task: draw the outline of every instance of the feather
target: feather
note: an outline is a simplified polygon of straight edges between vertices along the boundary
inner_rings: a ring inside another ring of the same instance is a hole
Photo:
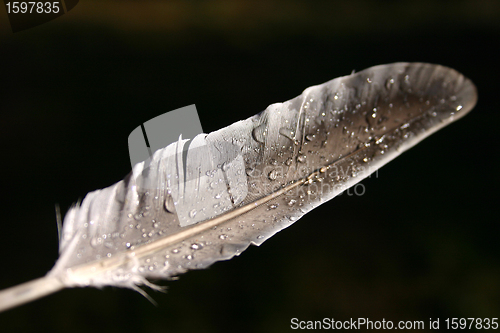
[[[44,277],[0,292],[0,312],[67,287],[96,287],[113,286],[130,288],[145,294],[138,286],[145,285],[157,290],[162,288],[149,282],[150,279],[171,279],[191,269],[204,269],[216,261],[229,259],[243,252],[250,244],[259,245],[279,231],[287,227],[311,210],[367,177],[379,168],[432,133],[463,116],[473,108],[477,100],[476,89],[472,82],[456,71],[443,66],[419,63],[398,63],[374,67],[306,89],[300,96],[283,103],[272,104],[264,111],[250,118],[209,134],[201,134],[190,140],[183,138],[155,152],[151,158],[134,166],[133,171],[123,180],[107,188],[88,193],[82,202],[71,208],[65,216],[60,241],[60,255],[53,269]]]

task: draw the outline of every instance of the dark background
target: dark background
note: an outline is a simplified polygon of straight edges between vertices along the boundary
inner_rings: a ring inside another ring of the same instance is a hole
[[[162,283],[170,288],[166,294],[149,292],[158,304],[157,308],[134,291],[115,288],[66,290],[0,315],[1,332],[290,332],[290,318],[305,320],[368,318],[372,320],[418,320],[441,319],[442,328],[447,317],[500,317],[500,256],[498,210],[498,174],[500,6],[500,1],[310,1],[81,1],[71,12],[46,24],[15,34],[10,30],[6,12],[0,8],[1,215],[0,244],[0,289],[43,276],[58,258],[57,231],[54,204],[59,203],[63,211],[88,192],[120,181],[130,170],[127,137],[136,126],[160,114],[195,102],[206,133],[261,112],[269,104],[294,98],[307,87],[375,65],[400,61],[436,62],[457,69],[475,82],[480,96],[477,106],[469,115],[427,139],[380,170],[378,178],[365,180],[366,195],[350,197],[344,194],[323,205],[258,248],[253,247],[230,261],[217,263],[206,270],[189,272],[176,281]]]

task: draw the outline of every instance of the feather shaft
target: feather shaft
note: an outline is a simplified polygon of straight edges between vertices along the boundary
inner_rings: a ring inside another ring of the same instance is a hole
[[[0,312],[4,311],[29,302],[41,298],[65,288],[65,286],[58,277],[50,276],[46,276],[0,291]]]

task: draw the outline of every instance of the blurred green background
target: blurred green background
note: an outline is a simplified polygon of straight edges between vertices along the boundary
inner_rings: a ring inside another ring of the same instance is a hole
[[[57,260],[57,233],[54,205],[59,202],[63,212],[86,193],[121,180],[130,170],[127,136],[139,124],[165,112],[195,103],[206,133],[261,112],[269,104],[295,98],[304,88],[378,64],[402,61],[434,62],[458,69],[477,84],[480,102],[470,115],[435,134],[380,170],[378,177],[365,180],[366,194],[360,197],[343,195],[325,204],[257,248],[253,247],[230,261],[217,263],[207,270],[189,272],[173,282],[160,282],[169,288],[166,294],[149,292],[158,304],[157,308],[136,292],[114,288],[66,290],[0,315],[1,332],[290,332],[290,318],[305,320],[368,318],[374,320],[424,320],[427,331],[429,319],[456,317],[500,317],[500,254],[498,213],[498,147],[500,68],[500,0],[310,1],[164,1],[84,1],[58,19],[32,29],[12,34],[6,12],[0,8],[0,82],[2,193],[0,289],[43,276]]]

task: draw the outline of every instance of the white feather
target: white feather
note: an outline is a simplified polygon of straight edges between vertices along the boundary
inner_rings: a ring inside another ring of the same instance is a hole
[[[199,135],[191,141],[181,139],[155,152],[150,160],[137,164],[130,175],[123,180],[107,188],[89,193],[80,204],[73,207],[65,216],[60,244],[60,256],[54,268],[43,278],[0,292],[0,311],[10,308],[66,287],[103,286],[127,287],[140,291],[137,286],[144,285],[157,288],[147,281],[152,278],[170,279],[190,269],[202,269],[219,260],[224,260],[240,254],[251,244],[259,245],[277,232],[292,224],[309,211],[355,184],[432,133],[464,115],[474,107],[477,97],[473,83],[454,70],[439,65],[399,63],[378,66],[307,89],[299,96],[286,102],[271,105],[261,113],[213,133]]]

